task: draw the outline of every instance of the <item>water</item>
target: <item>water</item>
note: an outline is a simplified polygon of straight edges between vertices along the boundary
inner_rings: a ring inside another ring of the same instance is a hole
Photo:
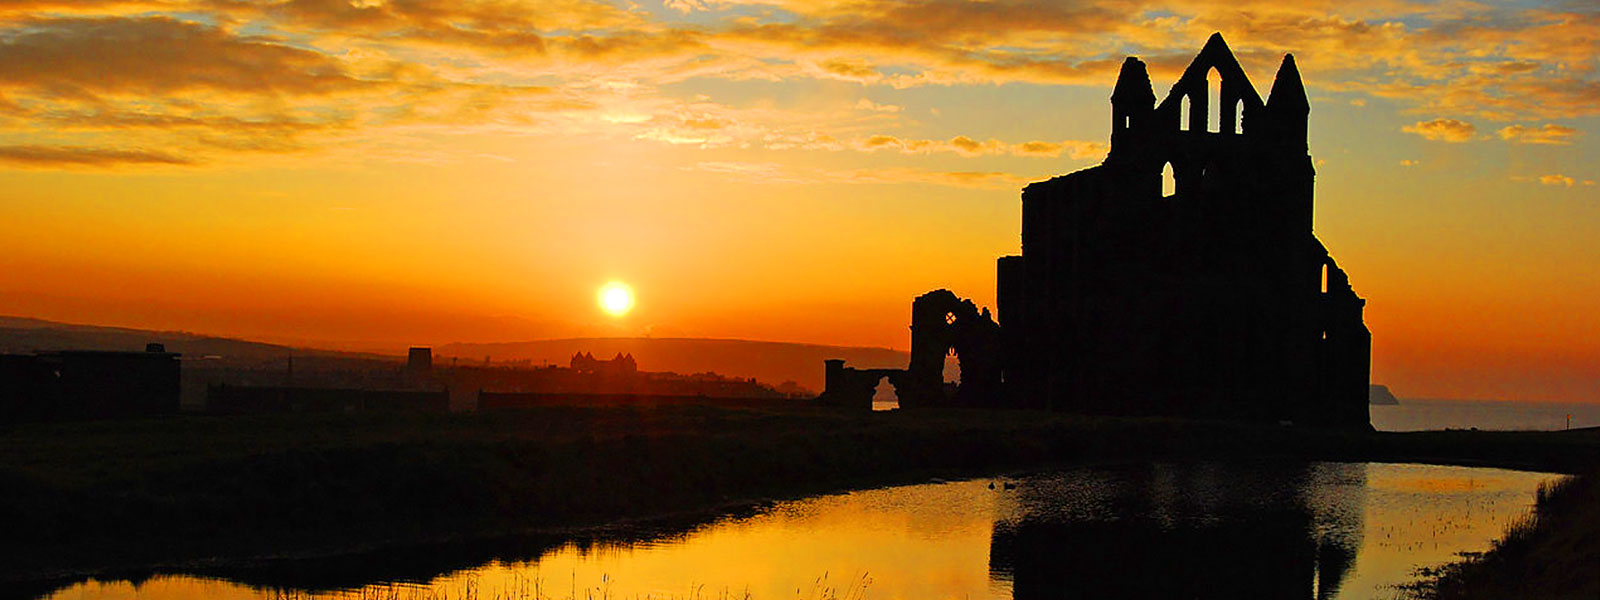
[[[1403,399],[1399,405],[1370,405],[1370,422],[1379,431],[1413,431],[1455,429],[1556,431],[1571,428],[1600,427],[1600,403],[1545,403],[1496,401],[1418,399]],[[873,410],[880,411],[898,409],[898,401],[891,397],[874,397]]]
[[[338,564],[305,564],[231,577],[260,586],[186,575],[162,575],[138,583],[84,581],[44,597],[60,599],[451,598],[702,599],[739,598],[820,600],[1018,598],[1295,598],[1392,599],[1418,568],[1452,562],[1460,552],[1486,551],[1511,523],[1528,513],[1537,487],[1560,476],[1483,468],[1343,463],[1290,464],[1254,462],[1156,464],[1085,468],[1012,479],[984,479],[899,486],[776,503],[759,511],[673,531],[626,534],[632,541],[572,542],[495,551],[501,558],[460,559],[442,551],[400,561],[365,559],[351,564],[416,571],[357,589],[314,592],[277,590],[330,570],[360,579]]]
[[[1400,405],[1372,405],[1370,413],[1373,426],[1380,431],[1409,431],[1447,429],[1516,430],[1536,430],[1551,431],[1564,429],[1568,426],[1567,415],[1571,416],[1570,426],[1574,428],[1589,427],[1600,427],[1600,403],[1579,404],[1457,400],[1402,399]]]

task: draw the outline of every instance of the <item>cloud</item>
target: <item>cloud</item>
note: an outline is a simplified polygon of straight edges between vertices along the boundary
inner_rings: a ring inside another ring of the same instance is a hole
[[[1400,165],[1404,167],[1408,167],[1419,166],[1422,162],[1419,160],[1404,159],[1400,161]]]
[[[1514,125],[1503,128],[1498,131],[1499,138],[1518,144],[1533,144],[1566,145],[1571,144],[1571,139],[1580,133],[1577,129],[1553,124],[1546,124],[1541,127],[1527,127],[1520,125]]]
[[[1570,188],[1576,183],[1573,178],[1559,174],[1541,175],[1538,180],[1542,185],[1551,186],[1562,186]]]
[[[862,97],[856,105],[856,109],[876,112],[891,113],[897,113],[903,110],[902,106],[887,104],[881,104],[875,103],[868,99]]]
[[[314,0],[298,0],[263,4],[223,4],[240,16],[260,19],[300,31],[344,37],[356,37],[377,41],[403,41],[414,45],[462,48],[497,53],[531,53],[542,55],[551,49],[547,33],[560,30],[573,33],[558,40],[572,44],[578,52],[611,52],[652,37],[636,14],[610,3],[585,0],[456,0],[451,2]],[[589,34],[600,30],[615,30],[625,34],[611,40]]]
[[[105,167],[124,165],[194,165],[192,160],[157,151],[83,147],[21,145],[0,146],[0,162],[33,167],[52,167],[75,166]]]
[[[783,87],[808,78],[884,88],[1025,83],[1109,88],[1127,54],[1145,59],[1161,95],[1211,31],[1223,31],[1262,94],[1284,52],[1294,51],[1309,87],[1360,106],[1376,96],[1410,114],[1455,116],[1407,125],[1403,130],[1431,140],[1462,142],[1480,137],[1474,122],[1513,144],[1570,144],[1578,131],[1544,122],[1600,113],[1600,13],[1560,7],[1531,8],[1394,0],[1378,3],[1254,0],[1214,1],[896,0],[667,0],[638,4],[583,0],[463,0],[451,3],[386,0],[21,0],[0,3],[0,133],[15,137],[41,129],[69,131],[80,137],[51,141],[65,146],[162,148],[207,164],[226,153],[319,151],[358,140],[424,144],[418,131],[608,136],[698,147],[831,151],[849,149],[927,155],[1096,158],[1106,152],[1102,143],[1070,140],[999,141],[985,130],[945,139],[924,139],[894,126],[920,125],[902,106],[869,101],[870,89],[851,92],[853,111],[761,98],[741,107],[683,110],[686,86],[702,91],[701,80],[756,81]]]
[[[980,141],[964,135],[942,140],[901,138],[885,134],[876,134],[860,140],[854,146],[861,151],[873,151],[883,149],[897,150],[905,154],[926,154],[946,152],[972,157],[994,155],[1007,155],[1023,157],[1057,157],[1064,153],[1074,159],[1083,159],[1101,156],[1109,149],[1105,144],[1097,142],[1069,140],[1059,142],[1033,141],[1011,144],[995,139]]]
[[[902,167],[871,169],[832,169],[810,168],[771,162],[754,163],[717,161],[706,161],[686,169],[715,174],[734,180],[749,183],[780,184],[856,184],[875,185],[898,184],[925,184],[968,188],[999,189],[1014,188],[1026,182],[1026,178],[1011,173],[996,171],[944,171]]]
[[[711,10],[711,5],[705,0],[663,0],[663,5],[667,8],[684,13],[689,13],[699,11]]]
[[[75,18],[26,20],[14,24],[10,34],[0,38],[0,85],[27,88],[54,96],[77,97],[96,94],[160,95],[199,90],[221,91],[259,96],[291,94],[325,94],[372,85],[349,75],[338,61],[314,51],[293,47],[267,38],[235,36],[215,27],[163,17],[130,18]]]
[[[1477,132],[1476,127],[1470,123],[1454,119],[1439,118],[1433,120],[1420,122],[1402,127],[1402,131],[1419,135],[1428,140],[1458,143],[1469,141],[1475,137]]]
[[[1102,156],[1109,150],[1109,146],[1100,142],[1069,140],[1061,142],[1054,142],[1032,141],[1012,146],[1012,153],[1021,156],[1032,156],[1055,157],[1065,153],[1072,159],[1087,159]]]
[[[1593,185],[1593,182],[1588,180],[1580,181],[1568,176],[1561,174],[1548,174],[1537,176],[1512,176],[1511,179],[1518,182],[1537,183],[1545,186],[1570,188],[1581,183],[1584,186]]]

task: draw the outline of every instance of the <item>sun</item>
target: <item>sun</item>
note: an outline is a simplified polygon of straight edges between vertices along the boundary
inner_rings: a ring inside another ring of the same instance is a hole
[[[616,281],[612,281],[601,287],[598,293],[599,305],[606,313],[615,316],[620,316],[630,311],[634,305],[634,295],[631,287],[624,283]]]

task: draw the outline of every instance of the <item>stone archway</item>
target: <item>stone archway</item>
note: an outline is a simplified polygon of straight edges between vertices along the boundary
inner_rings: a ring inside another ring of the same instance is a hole
[[[823,405],[849,408],[868,411],[872,410],[873,397],[877,387],[885,380],[894,388],[898,398],[904,399],[903,387],[905,371],[898,369],[861,369],[845,366],[845,361],[841,359],[825,359],[825,390],[818,398],[818,402]]]
[[[975,406],[997,404],[1000,391],[1000,329],[987,309],[980,310],[972,301],[961,299],[948,290],[939,289],[920,296],[913,301],[911,355],[903,386],[896,385],[902,408],[949,405]],[[943,378],[944,362],[946,354],[955,354],[960,368],[961,380],[953,396],[946,394]]]

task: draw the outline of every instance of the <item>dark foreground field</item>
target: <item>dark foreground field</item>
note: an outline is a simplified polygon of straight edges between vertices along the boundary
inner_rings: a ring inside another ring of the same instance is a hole
[[[630,519],[701,515],[765,498],[790,497],[842,488],[1092,461],[1273,456],[1319,460],[1434,462],[1575,472],[1600,463],[1600,430],[1538,433],[1448,432],[1393,434],[1320,432],[1278,427],[1152,419],[1097,419],[1040,413],[949,410],[863,414],[806,409],[727,409],[681,406],[650,408],[551,408],[514,412],[447,415],[295,415],[32,425],[0,430],[0,583],[184,568],[217,568],[269,556],[325,556],[604,524]]]

